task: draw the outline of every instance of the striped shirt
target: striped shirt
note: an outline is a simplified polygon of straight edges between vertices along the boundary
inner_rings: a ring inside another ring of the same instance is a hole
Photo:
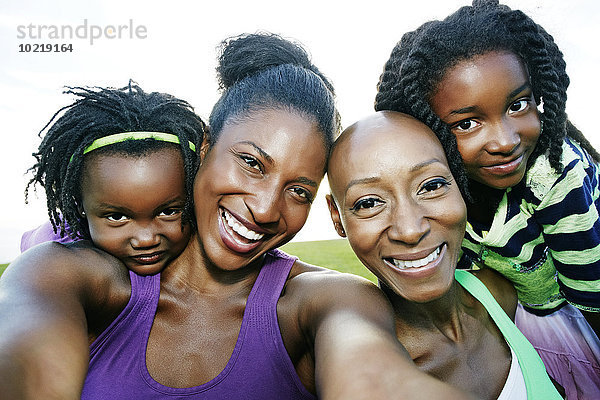
[[[487,230],[475,230],[472,224],[468,223],[463,245],[463,253],[459,266],[465,267],[474,262],[479,268],[488,267],[498,271],[513,283],[517,291],[520,302],[531,311],[537,314],[546,314],[560,307],[566,301],[583,310],[600,313],[600,222],[598,216],[600,204],[599,167],[579,145],[565,138],[561,162],[564,170],[560,173],[551,168],[547,156],[540,156],[529,169],[525,178],[517,185],[506,190],[491,223]]]

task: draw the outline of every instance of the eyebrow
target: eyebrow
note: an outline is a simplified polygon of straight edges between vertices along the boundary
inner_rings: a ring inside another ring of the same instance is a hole
[[[458,108],[460,109],[452,110],[449,114],[448,112],[448,116],[452,115],[463,114],[469,113],[474,111],[477,108],[474,106],[467,106],[469,107]]]
[[[311,186],[312,187],[317,188],[318,186],[317,182],[306,177],[301,177],[303,176],[296,178],[296,182]]]
[[[353,186],[360,184],[365,184],[372,183],[380,181],[380,177],[365,177],[367,178],[354,179],[349,182],[346,186],[344,193],[347,193],[349,189]]]
[[[108,203],[100,203],[95,206],[97,207],[99,211],[104,212],[119,212],[131,214],[133,212],[129,208],[116,205]]]
[[[346,187],[344,193],[347,193],[349,189],[353,186],[360,184],[365,184],[374,183],[382,180],[378,177],[367,177],[365,178],[355,179],[350,181]],[[443,163],[438,159],[433,157],[432,159],[424,161],[420,163],[413,165],[409,170],[410,174],[416,172],[432,164],[437,163]]]
[[[251,146],[264,158],[272,165],[275,165],[275,160],[267,153],[255,143],[251,141],[246,141],[238,142],[242,144],[247,144]],[[295,179],[295,182],[307,185],[316,188],[318,187],[318,183],[315,181],[306,177],[300,176]]]
[[[97,206],[101,212],[117,212],[126,214],[130,215],[134,214],[134,211],[126,207],[121,206],[108,203],[99,203]],[[156,212],[167,208],[172,207],[176,204],[181,202],[185,202],[185,198],[177,196],[164,202],[156,207],[152,212]]]
[[[531,86],[530,82],[525,82],[525,83],[514,90],[510,92],[506,98],[506,102],[508,103],[518,94],[527,88],[531,88]],[[474,106],[468,106],[451,111],[448,115],[466,114],[467,113],[473,112],[478,107]]]
[[[409,172],[415,172],[428,166],[429,165],[436,163],[442,163],[439,159],[435,158],[432,158],[432,159],[424,161],[415,165],[410,168]]]
[[[531,89],[531,85],[530,82],[525,82],[525,83],[511,92],[509,94],[506,99],[507,103],[511,101],[515,96],[524,90],[528,88]]]
[[[251,146],[264,158],[271,164],[275,164],[273,158],[260,147],[255,143],[251,141],[242,141],[238,143],[245,144],[247,144]]]

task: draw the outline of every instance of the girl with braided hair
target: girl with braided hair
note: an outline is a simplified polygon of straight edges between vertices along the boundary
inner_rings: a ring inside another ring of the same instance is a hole
[[[200,158],[198,153],[206,132],[205,124],[188,103],[170,95],[156,92],[146,93],[132,81],[125,88],[69,88],[65,93],[78,97],[74,103],[59,110],[41,131],[44,136],[37,152],[33,154],[37,161],[30,169],[33,175],[26,188],[26,198],[31,185],[40,184],[45,190],[50,221],[23,235],[21,246],[23,251],[36,244],[53,240],[62,243],[85,239],[122,261],[126,267],[140,275],[154,274],[160,271],[185,248],[190,235],[192,184]]]
[[[494,268],[514,283],[520,302],[516,320],[519,327],[538,350],[550,373],[566,390],[568,398],[593,398],[600,393],[600,347],[597,335],[600,329],[600,222],[598,217],[600,188],[599,154],[568,119],[565,111],[566,93],[569,82],[563,57],[551,35],[522,12],[490,0],[473,2],[473,6],[463,7],[442,21],[429,21],[414,31],[405,34],[393,50],[380,78],[375,105],[376,110],[393,110],[408,113],[426,123],[437,135],[445,148],[452,171],[467,200],[468,222],[462,248],[461,267]]]

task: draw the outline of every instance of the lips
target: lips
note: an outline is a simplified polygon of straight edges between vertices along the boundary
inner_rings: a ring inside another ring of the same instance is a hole
[[[262,240],[265,236],[265,232],[257,232],[254,227],[250,226],[246,221],[242,221],[230,212],[222,208],[220,209],[219,228],[220,236],[226,246],[232,250],[239,253],[247,253],[253,250],[261,244]]]
[[[226,210],[223,210],[223,215],[225,218],[227,225],[236,233],[245,238],[249,240],[254,240],[254,241],[262,239],[265,235],[262,233],[258,233],[248,228],[243,225],[230,213]]]
[[[522,164],[524,157],[523,153],[520,156],[508,162],[496,164],[488,166],[481,167],[488,172],[497,175],[505,175],[510,174],[516,171]]]
[[[422,275],[427,274],[431,271],[435,270],[440,261],[445,254],[447,248],[447,244],[442,244],[429,253],[421,257],[403,256],[405,257],[385,257],[384,261],[388,266],[401,273],[409,273],[412,275]]]
[[[412,260],[407,260],[391,259],[393,262],[396,268],[400,269],[415,268],[419,268],[424,266],[435,260],[439,257],[440,251],[440,246],[432,252],[427,256],[423,258]]]
[[[160,252],[155,252],[147,254],[143,254],[134,256],[131,256],[131,259],[135,260],[138,264],[147,265],[149,265],[154,264],[160,261],[163,257],[165,253],[164,251],[158,251]]]

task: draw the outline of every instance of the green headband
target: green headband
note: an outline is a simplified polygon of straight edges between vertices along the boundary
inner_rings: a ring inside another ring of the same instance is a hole
[[[94,141],[84,149],[83,153],[84,155],[96,149],[129,140],[136,140],[151,139],[178,144],[180,144],[180,140],[176,135],[160,132],[124,132],[103,137]],[[195,152],[196,150],[194,143],[188,141],[190,149]],[[70,159],[70,163],[73,159],[74,155]]]

